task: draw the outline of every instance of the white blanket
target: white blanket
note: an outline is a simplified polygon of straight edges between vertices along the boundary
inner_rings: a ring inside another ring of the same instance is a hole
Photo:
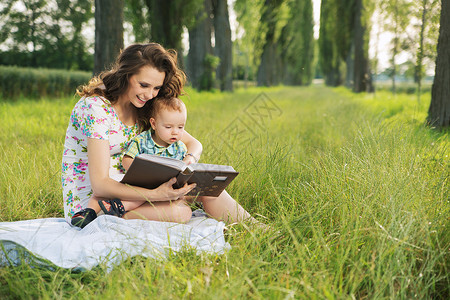
[[[185,248],[196,249],[197,253],[202,252],[221,254],[231,246],[225,241],[223,231],[225,224],[198,214],[186,224],[138,220],[126,220],[112,216],[102,215],[82,229],[70,225],[62,218],[52,218],[0,223],[0,266],[15,265],[26,263],[47,267],[55,266],[76,270],[89,270],[101,263],[105,263],[109,271],[126,258],[140,255],[145,257],[164,258],[168,251],[176,252]]]

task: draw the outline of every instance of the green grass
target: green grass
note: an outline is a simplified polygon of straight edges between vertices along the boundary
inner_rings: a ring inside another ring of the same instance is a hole
[[[311,298],[316,299],[366,298],[373,299],[394,298],[445,299],[450,296],[450,187],[450,140],[448,131],[438,132],[423,125],[430,99],[429,93],[424,95],[420,107],[414,95],[392,95],[387,92],[378,92],[375,99],[372,95],[355,95],[343,89],[332,89],[320,86],[305,88],[278,87],[241,89],[233,93],[197,93],[189,90],[187,130],[204,144],[203,162],[232,164],[241,173],[228,190],[247,210],[280,233],[264,232],[234,224],[225,235],[233,248],[225,255],[196,255],[189,248],[163,261],[138,257],[129,259],[109,273],[103,265],[85,273],[75,274],[63,269],[52,271],[26,266],[0,269],[0,299],[81,298],[130,299],[134,298],[255,299]],[[49,100],[0,103],[0,147],[3,154],[0,166],[0,221],[10,221],[34,218],[62,216],[62,205],[59,172],[63,141],[69,115],[75,99]],[[255,106],[248,107],[262,92],[276,104],[270,118],[265,115],[261,128],[245,111],[255,112]]]

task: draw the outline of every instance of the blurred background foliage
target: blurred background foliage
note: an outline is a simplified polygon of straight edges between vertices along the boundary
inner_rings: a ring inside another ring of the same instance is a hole
[[[416,94],[419,104],[421,95],[431,89],[437,52],[441,4],[438,0],[231,0],[113,0],[4,0],[0,5],[0,65],[87,71],[96,74],[111,65],[121,48],[132,43],[158,42],[167,48],[177,49],[180,65],[186,72],[191,86],[198,90],[211,90],[232,91],[234,86],[310,85],[317,78],[329,86],[345,86],[354,92],[373,92],[377,89],[388,89],[395,93],[405,91]],[[9,92],[1,91],[4,96]]]
[[[332,86],[345,85],[357,92],[374,90],[374,81],[391,81],[391,89],[395,92],[399,82],[407,80],[420,84],[427,74],[432,76],[438,34],[440,3],[436,0],[424,0],[420,1],[402,0],[391,1],[383,0],[275,0],[238,0],[230,1],[204,0],[120,0],[115,2],[115,11],[122,15],[125,45],[134,42],[158,42],[179,52],[181,65],[186,69],[194,87],[198,89],[211,89],[232,90],[232,85],[222,84],[234,80],[242,80],[245,85],[254,83],[261,86],[284,85],[309,85],[314,78],[324,78],[326,84]],[[95,19],[95,7],[100,10],[102,1],[107,4],[106,0],[4,0],[0,6],[0,65],[12,65],[26,67],[94,71]],[[379,69],[379,51],[369,54],[369,48],[377,49],[381,42],[380,33],[389,36],[391,49],[389,65]],[[313,4],[320,1],[320,32],[315,22]],[[214,67],[208,66],[212,56],[217,56],[218,62]],[[204,81],[213,77],[213,83],[204,85]],[[109,63],[120,49],[110,55]]]

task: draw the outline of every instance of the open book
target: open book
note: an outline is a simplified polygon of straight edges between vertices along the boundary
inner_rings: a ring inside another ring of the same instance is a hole
[[[153,189],[159,186],[174,177],[176,177],[178,181],[174,184],[174,188],[180,188],[186,183],[195,183],[198,185],[186,195],[193,196],[219,196],[220,194],[239,173],[230,166],[198,163],[186,165],[183,161],[155,155],[145,154],[140,154],[134,158],[130,167],[121,181],[123,183]]]

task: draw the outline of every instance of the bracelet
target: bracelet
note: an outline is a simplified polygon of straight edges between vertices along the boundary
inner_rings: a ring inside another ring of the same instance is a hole
[[[186,156],[192,156],[194,159],[195,163],[199,162],[198,161],[198,159],[191,153],[187,153]]]

